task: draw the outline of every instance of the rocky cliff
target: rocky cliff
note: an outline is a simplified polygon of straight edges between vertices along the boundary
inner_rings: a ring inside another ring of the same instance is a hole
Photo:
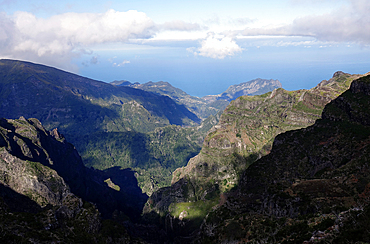
[[[318,86],[309,90],[287,91],[281,88],[259,96],[243,96],[230,103],[221,116],[219,124],[210,130],[203,144],[201,152],[195,157],[190,160],[187,166],[176,170],[173,174],[172,186],[160,190],[152,195],[145,208],[146,212],[154,211],[162,215],[167,213],[176,219],[180,213],[175,209],[182,209],[186,206],[197,209],[200,202],[207,203],[199,215],[204,217],[218,202],[220,196],[237,186],[243,171],[256,160],[269,153],[275,136],[286,131],[294,130],[312,125],[320,116],[324,106],[347,89],[355,78],[361,75],[351,75],[340,72],[336,72],[330,80],[321,82]],[[190,215],[186,218],[191,221],[191,211],[186,210]],[[189,206],[185,203],[190,201],[193,206]]]
[[[370,116],[369,112],[370,100],[370,75],[354,81],[349,90],[344,93],[327,105],[322,114],[322,119],[317,120],[315,124],[306,128],[282,133],[275,138],[271,152],[254,163],[244,172],[236,189],[223,196],[223,200],[214,211],[210,212],[202,226],[201,237],[198,241],[210,243],[230,242],[240,240],[247,242],[272,243],[344,243],[368,242],[370,238],[369,233],[366,228],[370,222],[369,214],[370,210],[370,179],[369,175],[370,149]]]
[[[103,220],[103,217],[125,216],[136,217],[140,212],[140,195],[126,182],[127,189],[113,172],[104,172],[92,171],[84,167],[78,153],[57,130],[47,131],[37,119],[26,119],[22,117],[17,120],[0,119],[0,221],[1,229],[0,242],[5,243],[80,243],[84,242],[99,243],[119,243],[133,241],[123,226],[111,220]],[[115,184],[121,185],[121,189],[112,189]],[[141,205],[146,198],[142,198]],[[113,234],[116,230],[121,232]]]

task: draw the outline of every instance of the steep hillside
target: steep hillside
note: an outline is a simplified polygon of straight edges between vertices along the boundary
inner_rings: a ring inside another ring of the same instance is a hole
[[[78,137],[75,142],[86,166],[102,170],[112,167],[130,168],[136,172],[136,176],[140,187],[146,194],[150,195],[161,187],[169,186],[171,184],[172,174],[177,168],[185,166],[189,160],[200,152],[201,146],[208,130],[218,122],[220,113],[215,116],[211,116],[202,122],[200,126],[187,128],[173,125],[155,129],[152,133],[141,133],[133,131],[125,132],[102,132]]]
[[[109,217],[115,210],[122,211],[127,215],[133,218],[139,216],[143,205],[146,201],[147,197],[137,185],[137,181],[132,171],[113,168],[105,172],[89,169],[84,166],[80,157],[76,150],[56,129],[50,132],[45,129],[37,119],[32,119],[26,120],[23,116],[18,120],[9,120],[1,119],[0,124],[1,180],[3,184],[10,187],[19,193],[27,195],[41,206],[60,204],[66,190],[67,184],[72,193],[80,197],[84,200],[96,203],[99,210],[103,215]],[[119,186],[120,190],[110,188],[106,180],[114,182],[115,185]],[[38,174],[43,175],[39,177]]]
[[[369,111],[370,101],[370,76],[366,76],[353,82],[350,89],[326,106],[322,114],[322,118],[313,125],[304,129],[286,132],[277,136],[270,154],[262,158],[250,166],[244,173],[236,190],[232,191],[224,196],[217,209],[208,215],[203,225],[200,240],[205,243],[211,243],[232,242],[238,240],[247,242],[272,243],[367,243],[370,239],[370,235],[367,228],[370,223],[370,173],[370,115]]]
[[[29,118],[34,117],[40,120],[47,129],[57,128],[62,133],[74,144],[83,157],[83,162],[98,169],[107,169],[113,167],[130,167],[138,169],[142,188],[150,194],[150,174],[153,175],[154,188],[169,184],[171,180],[170,174],[178,167],[186,165],[188,158],[198,153],[200,149],[199,145],[202,141],[206,132],[198,133],[190,138],[192,130],[180,127],[197,126],[200,121],[196,115],[191,112],[183,105],[178,104],[168,97],[125,86],[119,87],[86,78],[46,66],[26,62],[11,60],[0,60],[0,117],[16,119],[22,116]],[[172,142],[176,139],[177,143],[164,145],[152,142],[150,147],[137,148],[138,146],[148,144],[147,140],[154,136],[156,128],[167,127],[171,130],[177,127],[176,132],[168,133],[173,135]],[[108,144],[113,150],[106,150]],[[145,138],[141,141],[134,141],[139,138]],[[120,155],[116,155],[113,151],[120,153]],[[147,135],[150,131],[153,136]],[[200,142],[197,137],[202,137]],[[179,150],[180,146],[183,150]],[[147,155],[151,155],[148,159]]]
[[[313,124],[317,118],[318,120],[325,105],[348,88],[353,79],[360,77],[360,75],[350,75],[338,71],[329,81],[324,81],[314,88],[309,90],[287,91],[281,88],[260,96],[243,96],[230,103],[221,116],[219,124],[209,131],[199,155],[191,159],[186,167],[180,168],[173,173],[172,186],[167,188],[163,188],[153,194],[148,201],[145,211],[149,212],[153,211],[165,216],[168,212],[175,217],[178,212],[174,209],[183,206],[198,208],[201,203],[208,206],[199,213],[199,218],[204,217],[211,208],[217,205],[219,196],[237,186],[243,171],[251,164],[259,158],[269,153],[275,136],[285,131],[299,129]],[[197,220],[199,225],[202,220]]]
[[[130,179],[130,174],[117,171],[103,172],[90,170],[84,167],[77,152],[57,130],[47,131],[38,120],[21,118],[17,120],[0,119],[0,224],[1,228],[0,243],[49,243],[53,242],[64,243],[104,243],[108,240],[112,243],[142,243],[131,238],[123,226],[111,220],[103,220],[101,216],[119,220],[128,216],[134,220],[138,217],[146,197],[142,194],[132,173]]]
[[[174,174],[173,183],[181,178],[192,177],[197,174],[202,174],[206,181],[212,178],[219,182],[223,181],[227,184],[220,185],[220,189],[224,190],[232,188],[238,180],[238,175],[252,162],[269,152],[273,141],[276,135],[286,131],[306,127],[314,123],[316,119],[320,118],[321,113],[325,105],[347,89],[353,80],[360,76],[345,74],[341,72],[336,72],[330,81],[324,81],[314,88],[309,90],[287,91],[281,88],[259,96],[243,96],[230,103],[221,116],[219,124],[210,130],[203,144],[202,150],[198,156],[189,161],[188,166],[177,170]],[[202,168],[202,173],[197,170],[202,164],[207,164],[206,169]],[[222,173],[224,170],[227,174]]]
[[[67,135],[80,134],[89,134],[96,131],[125,131],[134,130],[140,132],[148,132],[160,127],[172,124],[181,125],[194,125],[200,121],[197,117],[183,106],[176,103],[166,96],[160,96],[141,90],[128,87],[118,87],[102,82],[89,79],[53,68],[32,63],[12,60],[0,60],[0,116],[6,118],[32,117],[37,118],[49,129],[58,127],[61,132]]]

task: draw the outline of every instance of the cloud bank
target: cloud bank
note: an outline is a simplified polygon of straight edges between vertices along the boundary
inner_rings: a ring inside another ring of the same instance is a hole
[[[38,18],[33,14],[26,12],[17,12],[12,16],[8,16],[4,14],[0,14],[0,56],[13,58],[12,57],[28,59],[30,57],[37,60],[43,61],[48,59],[52,56],[57,59],[70,59],[75,56],[85,52],[84,49],[91,45],[112,42],[125,42],[131,39],[142,38],[149,38],[153,36],[155,27],[154,22],[144,13],[133,10],[122,12],[110,10],[104,13],[67,13],[53,16],[48,19]]]
[[[67,13],[56,15],[46,19],[37,17],[33,14],[26,12],[18,12],[10,16],[4,13],[0,13],[0,58],[15,58],[55,65],[61,68],[72,70],[71,60],[84,54],[93,56],[93,47],[98,44],[124,42],[144,43],[143,39],[155,39],[161,32],[164,41],[172,40],[177,41],[190,40],[199,40],[199,46],[187,49],[196,55],[216,59],[222,59],[239,54],[243,51],[237,38],[241,36],[253,36],[258,37],[266,35],[285,36],[309,36],[318,41],[345,43],[356,43],[362,45],[370,45],[370,0],[348,0],[348,4],[330,13],[319,15],[306,16],[295,19],[292,23],[276,28],[252,28],[240,29],[258,20],[246,17],[230,19],[223,24],[217,16],[212,19],[204,21],[202,26],[198,24],[177,20],[157,24],[144,13],[133,10],[124,12],[109,10],[103,13]],[[93,64],[98,64],[97,56],[86,63]],[[290,0],[295,4],[304,4],[304,0]],[[117,62],[116,66],[123,66],[129,63]],[[216,32],[207,35],[206,31]],[[320,2],[317,0],[310,0],[310,2]],[[231,25],[234,29],[227,29]]]
[[[320,41],[339,42],[348,42],[357,43],[363,45],[370,45],[370,1],[366,0],[350,0],[350,4],[342,7],[334,12],[322,15],[308,16],[302,17],[294,20],[292,24],[276,28],[267,29],[259,28],[251,29],[253,28],[248,28],[238,33],[245,36],[274,35],[291,36],[310,36],[315,38]]]
[[[170,22],[166,22],[163,24],[158,26],[159,29],[174,31],[193,31],[200,30],[201,28],[199,24],[195,23],[191,23],[185,22],[181,20],[175,20]]]

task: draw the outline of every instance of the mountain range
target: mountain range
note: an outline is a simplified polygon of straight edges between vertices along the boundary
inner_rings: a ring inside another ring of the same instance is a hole
[[[336,72],[331,79],[323,81],[315,87],[309,90],[287,91],[281,88],[259,96],[243,96],[230,103],[221,116],[219,123],[211,129],[205,139],[200,153],[189,161],[187,166],[177,169],[173,174],[171,187],[161,188],[150,196],[144,210],[147,214],[154,212],[162,216],[171,216],[176,220],[182,211],[187,211],[189,215],[193,215],[192,211],[185,209],[189,208],[195,211],[202,205],[202,211],[197,213],[197,218],[191,217],[181,225],[186,226],[185,222],[194,228],[199,227],[206,215],[219,204],[220,197],[234,188],[238,186],[244,171],[258,159],[270,153],[272,145],[276,136],[284,132],[304,128],[313,124],[320,118],[322,112],[326,105],[337,96],[348,89],[354,79],[361,77],[361,75],[351,75],[341,72]]]
[[[39,119],[48,130],[56,128],[74,144],[81,155],[86,166],[102,170],[114,167],[130,168],[137,172],[136,176],[143,191],[150,194],[161,186],[168,186],[172,178],[171,174],[176,168],[184,166],[190,158],[199,153],[204,137],[208,129],[218,122],[218,115],[229,102],[225,101],[207,104],[200,98],[193,97],[165,82],[151,83],[146,83],[143,90],[127,86],[113,85],[83,77],[47,66],[14,60],[0,60],[0,117],[16,119],[21,116]],[[203,110],[207,113],[194,113]],[[208,119],[199,116],[207,116],[212,116]]]
[[[287,91],[279,87],[262,95],[242,96],[232,100],[223,112],[218,112],[205,119],[180,100],[188,95],[163,82],[143,84],[143,90],[130,87],[103,83],[45,66],[13,60],[0,60],[0,116],[7,115],[10,119],[0,119],[0,242],[5,243],[240,243],[369,243],[370,207],[369,148],[370,142],[370,75],[351,75],[339,71],[310,90]],[[226,101],[238,92],[232,86],[220,101]],[[39,118],[24,118],[33,114]]]
[[[166,96],[162,96],[129,87],[118,87],[102,82],[86,78],[50,67],[16,60],[0,60],[0,89],[1,105],[0,103],[1,116],[6,118],[33,117],[38,118],[48,128],[58,127],[63,134],[88,134],[95,131],[127,131],[134,130],[140,132],[146,132],[151,131],[155,128],[172,124],[181,125],[193,125],[200,122],[199,118],[183,106],[176,103]]]
[[[176,88],[167,82],[160,81],[158,82],[148,82],[143,84],[135,83],[133,84],[128,81],[114,81],[110,83],[116,86],[127,86],[155,93],[155,94],[168,96],[179,104],[183,104],[200,118],[204,119],[219,112],[224,110],[231,100],[233,100],[242,95],[260,95],[278,88],[282,87],[281,83],[277,80],[268,80],[259,78],[257,79],[231,86],[224,92],[218,95],[209,95],[201,98],[192,96],[178,88]]]

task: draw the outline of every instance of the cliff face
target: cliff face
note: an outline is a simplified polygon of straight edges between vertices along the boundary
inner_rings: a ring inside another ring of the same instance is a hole
[[[108,210],[108,206],[113,206],[119,203],[128,208],[129,203],[109,192],[114,190],[108,185],[104,185],[104,177],[85,168],[76,150],[64,138],[57,130],[47,131],[38,120],[34,119],[27,120],[22,117],[17,120],[0,119],[0,222],[1,230],[0,243],[48,243],[52,242],[67,243],[79,243],[87,241],[93,243],[109,240],[113,243],[135,242],[121,225],[108,221],[102,221],[100,209],[106,216],[114,210],[118,213],[124,209],[118,207]],[[102,180],[100,187],[91,182]],[[121,183],[110,174],[111,179],[117,184]],[[110,231],[121,230],[115,235],[111,235]],[[96,205],[85,200],[94,201]],[[101,193],[100,200],[97,195]]]
[[[196,167],[207,163],[207,175],[203,174],[203,176],[220,182],[227,179],[226,188],[221,185],[220,188],[225,190],[230,189],[235,185],[238,180],[238,175],[252,162],[269,152],[275,136],[283,132],[306,127],[313,124],[320,116],[325,105],[347,89],[353,80],[360,76],[345,74],[341,72],[336,72],[330,81],[324,81],[316,87],[309,90],[287,91],[283,89],[277,89],[272,92],[259,96],[243,96],[230,103],[221,116],[219,124],[211,129],[206,137],[200,154],[195,158],[191,159],[186,167],[177,170],[173,175],[173,184],[181,178],[191,177],[194,176],[199,178],[200,171]],[[204,167],[201,171],[205,173]]]
[[[15,240],[19,242],[47,243],[58,240],[62,243],[78,243],[85,242],[100,243],[108,240],[112,243],[119,243],[138,242],[131,238],[123,226],[113,221],[104,219],[108,218],[120,222],[129,220],[136,221],[139,217],[147,196],[141,192],[133,172],[127,169],[112,168],[105,171],[94,170],[85,167],[75,148],[57,130],[47,131],[37,119],[26,119],[22,117],[18,119],[0,119],[0,224],[2,228],[1,242],[8,243]]]
[[[225,195],[224,200],[217,209],[210,213],[203,224],[201,238],[202,242],[212,242],[217,243],[234,240],[275,242],[302,243],[306,241],[310,243],[320,239],[328,243],[350,243],[358,241],[368,241],[370,237],[363,225],[370,223],[368,216],[370,199],[370,164],[370,123],[369,119],[370,93],[370,76],[365,76],[353,82],[350,89],[341,95],[326,106],[322,114],[322,118],[313,125],[303,129],[282,133],[275,138],[271,153],[263,157],[250,166],[243,174],[237,189]],[[232,232],[228,226],[233,226]]]
[[[152,211],[162,214],[167,213],[177,220],[180,212],[186,208],[185,203],[191,201],[194,209],[198,208],[197,203],[204,202],[207,207],[200,211],[203,217],[218,204],[218,199],[239,184],[241,174],[255,161],[270,152],[273,141],[277,135],[286,131],[298,129],[312,125],[320,116],[324,106],[348,88],[354,79],[360,77],[359,75],[350,75],[339,71],[328,81],[324,81],[314,88],[309,90],[287,91],[283,89],[277,89],[272,92],[258,96],[243,96],[230,103],[221,116],[219,124],[211,129],[205,139],[201,152],[195,157],[190,160],[187,166],[176,170],[173,174],[172,187],[161,189],[150,197],[144,210],[147,213]],[[191,212],[185,220],[192,220]],[[177,213],[176,209],[183,209]]]
[[[56,130],[49,134],[41,125],[40,122],[35,119],[28,121],[22,117],[20,120],[10,120],[0,119],[0,158],[2,162],[0,166],[1,173],[1,183],[11,188],[18,193],[28,196],[42,207],[44,207],[48,204],[55,205],[61,205],[65,196],[69,195],[70,191],[64,180],[57,172],[46,165],[53,166],[57,169],[62,168],[60,165],[54,165],[53,158],[60,155],[55,155],[52,151],[45,149],[44,144],[48,144],[46,148],[52,147],[44,138],[40,140],[40,131],[46,135],[51,137],[56,140],[60,140],[60,144],[64,145],[65,140]],[[68,154],[65,154],[64,156],[68,161]],[[73,147],[69,153],[74,153]],[[63,150],[63,147],[57,150]],[[79,169],[76,174],[80,171]]]

